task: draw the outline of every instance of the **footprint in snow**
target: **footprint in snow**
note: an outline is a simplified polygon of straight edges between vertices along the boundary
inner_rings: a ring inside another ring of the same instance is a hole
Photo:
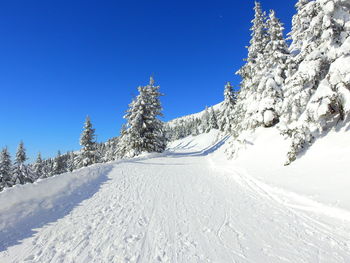
[[[128,236],[124,239],[126,243],[131,243],[135,241],[137,241],[141,239],[139,236],[135,235],[132,235]]]

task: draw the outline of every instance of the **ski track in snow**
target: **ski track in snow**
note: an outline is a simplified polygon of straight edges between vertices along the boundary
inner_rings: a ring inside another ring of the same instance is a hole
[[[300,210],[284,205],[256,182],[237,172],[214,168],[206,151],[200,152],[178,152],[161,157],[127,161],[115,164],[108,177],[93,196],[84,200],[65,216],[35,230],[33,235],[0,253],[0,262],[232,262],[350,262],[350,222],[307,211]]]

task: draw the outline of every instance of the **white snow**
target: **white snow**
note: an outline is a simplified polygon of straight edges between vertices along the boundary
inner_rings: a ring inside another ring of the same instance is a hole
[[[18,238],[24,237],[31,232],[31,227],[38,227],[55,220],[67,212],[82,200],[90,197],[94,192],[98,190],[98,186],[107,179],[106,175],[112,167],[108,165],[94,165],[88,168],[78,170],[72,173],[67,173],[55,176],[48,179],[39,180],[32,184],[21,185],[11,188],[5,189],[0,195],[0,250],[9,245],[14,245]]]
[[[180,122],[182,120],[187,120],[191,118],[198,118],[200,119],[203,115],[205,112],[205,108],[204,110],[197,113],[192,114],[183,116],[178,118],[173,119],[167,122],[167,124],[171,127],[176,124]],[[220,111],[223,103],[221,102],[212,106],[210,107],[212,107],[214,111]]]
[[[332,181],[342,180],[345,189],[348,181],[339,165],[348,170],[340,156],[348,156],[348,141],[345,131],[331,133],[317,142],[302,159],[298,160],[291,167],[282,167],[283,155],[268,143],[277,143],[281,149],[287,146],[275,129],[262,129],[246,139],[246,145],[236,160],[226,161],[222,157],[230,139],[215,130],[195,137],[191,136],[172,143],[165,154],[147,155],[138,158],[85,168],[70,174],[61,175],[41,181],[35,184],[10,189],[0,194],[1,205],[10,199],[12,204],[0,209],[0,219],[11,217],[9,225],[2,224],[0,235],[0,262],[294,262],[350,262],[350,219],[343,210],[313,201],[304,195],[312,191],[325,194],[325,200],[337,199],[345,201],[347,196],[340,196],[340,184]],[[326,158],[337,163],[332,167],[325,167],[321,162]],[[305,166],[304,159],[311,163],[310,167]],[[322,189],[323,184],[328,184],[328,189]],[[332,180],[326,180],[325,174]],[[312,167],[317,170],[309,172]]]
[[[266,126],[271,126],[273,123],[273,121],[275,118],[276,117],[273,111],[269,110],[268,110],[264,111],[263,119],[265,120],[263,121]]]
[[[244,172],[269,185],[278,187],[292,192],[297,193],[316,201],[335,207],[350,210],[350,179],[349,175],[350,167],[350,163],[348,157],[350,154],[350,144],[349,127],[347,126],[340,129],[332,130],[322,137],[317,139],[313,145],[293,163],[288,166],[284,166],[290,142],[281,136],[277,128],[259,129],[254,133],[245,135],[245,144],[240,146],[234,159],[230,161],[225,160],[224,148],[214,154],[216,163],[220,163],[223,166],[229,166],[233,170],[239,170]]]

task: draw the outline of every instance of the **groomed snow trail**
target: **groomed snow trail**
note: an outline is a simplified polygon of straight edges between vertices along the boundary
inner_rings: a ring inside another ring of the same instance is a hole
[[[348,222],[342,221],[289,208],[278,202],[252,182],[237,173],[222,170],[215,170],[210,164],[210,157],[196,153],[175,153],[168,156],[142,160],[128,161],[115,165],[108,175],[109,178],[93,196],[83,201],[68,214],[62,218],[41,228],[32,236],[0,253],[0,262],[187,262],[326,262],[350,262],[350,235]]]

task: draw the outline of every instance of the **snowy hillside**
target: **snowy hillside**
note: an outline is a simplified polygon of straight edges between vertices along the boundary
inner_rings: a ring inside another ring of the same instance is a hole
[[[242,168],[249,174],[271,185],[288,189],[294,192],[308,196],[312,199],[320,201],[336,207],[345,208],[350,211],[350,197],[349,193],[350,185],[350,163],[348,157],[350,153],[350,141],[349,132],[345,127],[339,130],[331,130],[324,136],[320,138],[294,162],[288,166],[284,166],[285,156],[285,152],[289,145],[289,141],[282,137],[276,128],[266,129],[261,128],[251,135],[247,136],[245,145],[237,151],[237,156],[230,162],[232,170]],[[217,154],[217,161],[221,160],[225,160],[223,152]]]
[[[176,118],[167,122],[170,126],[173,126],[181,122],[182,121],[186,121],[190,119],[195,118],[201,119],[205,113],[205,110],[202,111],[188,115],[183,116],[178,118]],[[221,111],[222,102],[217,104],[210,106],[216,111]]]
[[[331,193],[340,189],[334,184],[323,190],[322,176],[328,172],[314,162],[309,168],[317,168],[314,174],[300,168],[306,167],[301,162],[287,168],[276,162],[279,157],[279,153],[267,150],[266,142],[281,143],[274,129],[267,129],[257,132],[239,158],[225,162],[221,156],[231,139],[215,130],[196,136],[191,136],[172,142],[164,154],[149,155],[108,164],[96,165],[35,183],[9,189],[0,194],[1,203],[11,202],[0,210],[1,221],[0,230],[0,262],[282,262],[348,262],[350,258],[350,218],[348,212],[314,202],[305,196],[289,193],[299,183],[299,193],[305,194],[312,189],[328,198],[334,198]],[[331,135],[315,145],[315,152],[331,144],[334,161],[343,148],[335,145],[336,140]],[[315,153],[312,149],[303,158],[313,160]],[[246,160],[251,157],[256,161],[258,167],[252,167]],[[338,165],[345,165],[344,160],[338,160]],[[321,179],[310,184],[317,176]],[[339,145],[347,142],[338,140]],[[343,184],[350,181],[343,178]],[[322,158],[332,158],[325,154]],[[297,177],[291,179],[291,173]],[[272,173],[267,173],[267,166]]]
[[[286,153],[290,144],[290,138],[282,136],[280,130],[275,127],[267,129],[261,128],[253,132],[246,132],[239,137],[240,142],[215,130],[210,133],[215,135],[202,134],[198,136],[189,136],[183,139],[172,142],[169,147],[176,150],[201,149],[205,149],[207,145],[210,145],[221,138],[227,138],[227,141],[211,155],[211,159],[214,159],[216,164],[232,170],[243,172],[250,175],[263,182],[275,187],[286,189],[292,193],[297,193],[310,199],[336,207],[343,208],[350,211],[350,196],[348,192],[350,188],[350,179],[349,175],[350,167],[350,163],[347,157],[350,153],[350,144],[349,129],[347,125],[330,130],[331,131],[316,140],[315,144],[306,150],[295,162],[288,166],[284,165],[286,157]],[[189,115],[183,117],[183,119],[190,119],[193,115]],[[234,154],[228,158],[233,149]],[[194,116],[205,112],[194,114]]]

